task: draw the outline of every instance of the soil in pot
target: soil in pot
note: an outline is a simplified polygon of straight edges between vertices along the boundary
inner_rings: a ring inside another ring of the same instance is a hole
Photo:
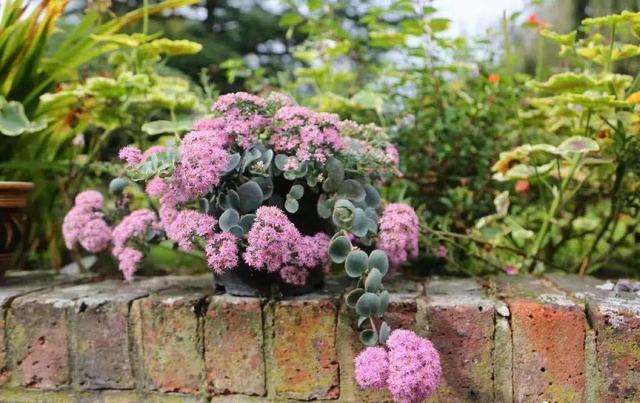
[[[297,287],[283,282],[277,273],[270,273],[266,271],[257,270],[242,263],[239,267],[219,275],[214,274],[214,281],[218,289],[223,290],[227,293],[234,296],[251,297],[263,297],[267,298],[285,296],[295,296],[310,293],[319,289],[324,284],[324,271],[320,268],[312,270],[309,275],[307,282],[304,287]]]
[[[18,253],[25,238],[27,230],[28,217],[26,213],[26,209],[28,202],[28,193],[33,187],[33,183],[27,182],[0,182],[0,276],[2,276],[6,270],[14,266],[18,258]]]

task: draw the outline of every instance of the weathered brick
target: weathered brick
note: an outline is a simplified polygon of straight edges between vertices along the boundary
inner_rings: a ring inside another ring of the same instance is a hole
[[[273,366],[271,370],[273,384],[271,389],[277,398],[306,400],[315,399],[335,399],[339,397],[338,365],[336,351],[336,321],[337,311],[336,304],[330,299],[311,295],[306,297],[283,301],[275,304],[272,315],[272,335],[270,356]]]
[[[22,386],[44,389],[57,389],[65,387],[70,383],[70,372],[68,348],[69,332],[67,322],[68,311],[74,308],[76,299],[93,293],[91,285],[79,285],[79,286],[59,288],[49,291],[38,292],[29,294],[14,300],[8,313],[8,321],[9,327],[7,331],[10,367],[13,373],[14,382]]]
[[[429,336],[440,354],[443,371],[443,380],[433,400],[440,402],[494,402],[493,381],[493,367],[492,362],[495,308],[494,303],[484,295],[479,285],[471,280],[450,280],[448,281],[431,281],[426,288],[427,303],[426,312],[429,323]]]
[[[501,289],[506,294],[511,316],[513,347],[513,378],[514,398],[516,402],[556,401],[567,402],[583,402],[586,396],[585,353],[586,321],[584,311],[560,292],[554,289],[545,281],[525,278],[502,279]]]
[[[262,301],[254,298],[240,298],[223,295],[212,297],[205,318],[204,334],[205,360],[209,392],[216,394],[223,394],[234,393],[261,396],[265,394],[265,367],[263,354]]]
[[[102,282],[93,286],[94,294],[76,300],[76,309],[69,311],[69,322],[71,326],[72,352],[74,363],[74,381],[80,389],[127,389],[135,387],[135,382],[130,354],[132,335],[129,328],[129,308],[132,301],[145,296],[154,291],[167,287],[162,278],[138,281],[131,284],[118,280]]]
[[[137,340],[136,352],[141,356],[144,386],[148,389],[164,392],[175,392],[197,394],[204,390],[205,379],[204,358],[202,335],[202,317],[206,308],[206,296],[213,290],[191,289],[170,289],[133,302],[131,314],[133,330]]]
[[[599,401],[614,402],[621,402],[640,401],[640,300],[631,300],[623,298],[610,297],[608,298],[594,298],[589,300],[588,309],[590,320],[596,334],[596,361],[599,373],[600,384],[598,388]]]

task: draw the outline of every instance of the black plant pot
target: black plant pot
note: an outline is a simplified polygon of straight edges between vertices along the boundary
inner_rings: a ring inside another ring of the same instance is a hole
[[[255,269],[245,264],[239,266],[220,275],[214,274],[214,281],[217,288],[222,289],[227,293],[234,296],[251,297],[263,297],[268,298],[285,296],[295,296],[310,293],[322,287],[324,280],[324,271],[320,268],[311,270],[306,284],[302,287],[296,287],[283,282],[280,278],[278,274]]]

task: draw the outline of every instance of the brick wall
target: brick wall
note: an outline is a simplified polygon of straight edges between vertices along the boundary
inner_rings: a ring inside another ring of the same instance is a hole
[[[93,278],[63,278],[30,274],[10,277],[0,289],[0,402],[200,402],[309,401],[380,402],[391,401],[387,392],[363,392],[354,385],[352,359],[362,349],[353,330],[353,313],[341,303],[342,284],[330,282],[322,292],[281,302],[217,295],[211,287],[211,276],[163,277],[142,280],[132,284]],[[603,402],[640,401],[640,296],[598,289],[600,280],[552,275],[542,279],[498,278],[478,282],[471,280],[432,280],[423,283],[400,278],[388,283],[394,294],[387,321],[395,327],[409,328],[431,339],[441,353],[445,378],[432,402]]]

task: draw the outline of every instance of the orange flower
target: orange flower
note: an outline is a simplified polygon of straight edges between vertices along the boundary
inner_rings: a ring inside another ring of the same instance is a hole
[[[499,74],[493,73],[488,76],[488,81],[493,84],[499,84],[501,77]]]
[[[539,17],[537,13],[534,13],[530,15],[528,19],[528,23],[533,26],[538,26],[540,23]]]
[[[635,92],[628,96],[630,97],[627,98],[627,102],[634,104],[640,104],[640,90],[639,92]]]

